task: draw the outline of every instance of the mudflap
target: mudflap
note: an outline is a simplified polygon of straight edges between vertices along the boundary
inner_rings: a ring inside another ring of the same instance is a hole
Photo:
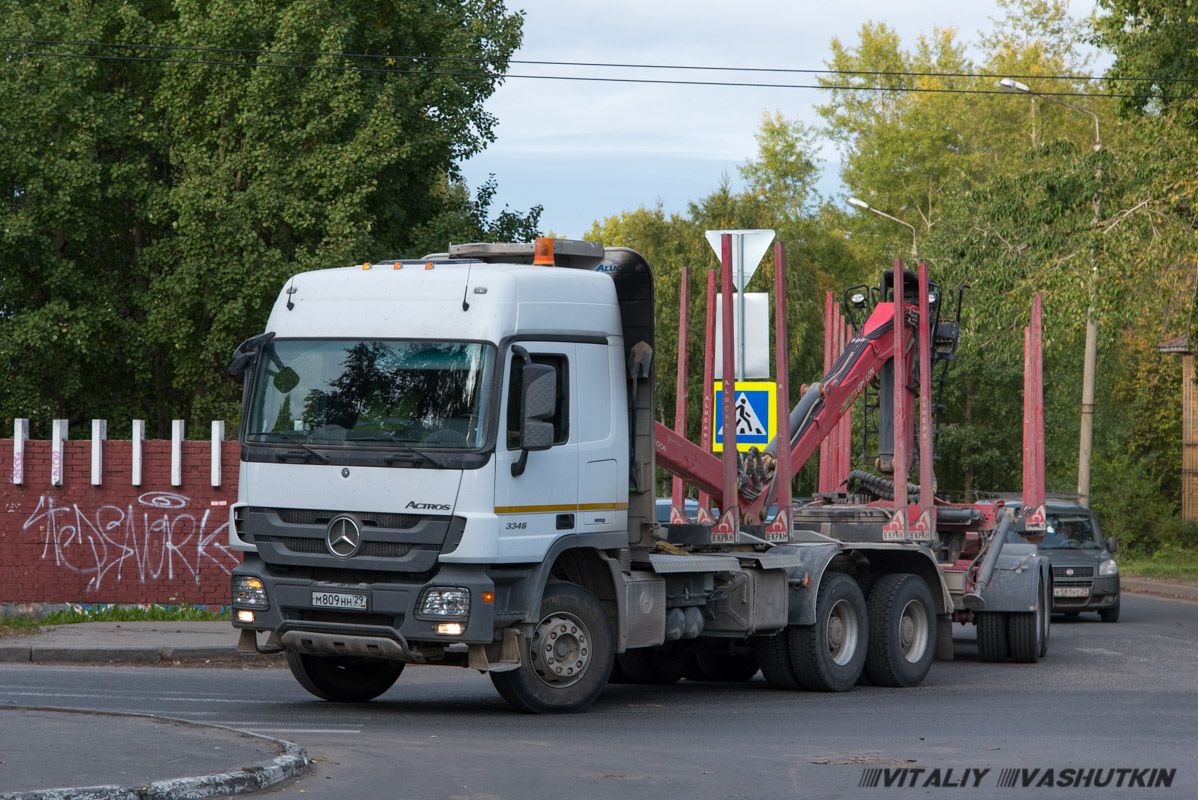
[[[794,556],[802,560],[799,565],[785,567],[788,586],[787,599],[788,603],[787,616],[787,625],[810,625],[815,623],[816,595],[824,572],[827,566],[840,551],[840,545],[833,543],[820,543],[816,544],[785,544],[776,546],[768,551],[770,554]]]
[[[985,603],[985,612],[1023,612],[1034,611],[1037,600],[1037,592],[1041,579],[1047,591],[1051,592],[1051,572],[1048,558],[1040,553],[1035,545],[1007,542],[998,558],[992,577],[981,596]]]

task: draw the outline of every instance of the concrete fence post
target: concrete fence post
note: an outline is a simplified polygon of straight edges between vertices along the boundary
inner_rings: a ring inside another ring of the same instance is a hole
[[[64,442],[68,440],[68,420],[64,419],[53,420],[51,462],[51,486],[62,486],[64,482],[64,469],[63,456]]]
[[[145,420],[133,420],[132,425],[131,450],[131,485],[136,486],[142,486],[143,449],[142,445],[145,435]]]
[[[171,454],[171,485],[176,487],[182,485],[182,446],[184,434],[184,420],[172,420],[172,427]]]
[[[220,487],[222,478],[221,469],[222,447],[225,434],[225,422],[221,421],[211,421],[211,486]]]
[[[29,419],[15,419],[13,436],[14,444],[13,461],[12,484],[19,485],[24,484],[24,444],[29,435]]]
[[[92,420],[91,459],[91,470],[90,481],[92,486],[98,486],[102,484],[102,476],[103,442],[107,439],[106,432],[107,424],[106,420]]]

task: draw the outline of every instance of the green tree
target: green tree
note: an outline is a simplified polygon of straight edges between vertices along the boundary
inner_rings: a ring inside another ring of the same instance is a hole
[[[1124,112],[1142,112],[1160,109],[1185,108],[1193,115],[1193,97],[1198,88],[1198,6],[1191,0],[1098,0],[1099,12],[1093,42],[1115,54],[1115,59],[1107,73],[1112,87],[1117,93],[1128,96],[1119,99],[1120,107]]]
[[[260,329],[281,283],[291,272],[417,252],[434,233],[450,233],[484,222],[494,186],[483,186],[475,202],[465,195],[455,165],[493,140],[493,118],[482,108],[520,39],[521,18],[495,0],[469,0],[432,6],[407,0],[94,0],[0,0],[0,27],[8,37],[76,43],[26,48],[82,57],[13,56],[0,73],[0,171],[13,199],[4,209],[0,253],[0,357],[8,373],[0,389],[0,404],[8,416],[109,418],[120,431],[129,418],[149,416],[163,436],[171,418],[236,417],[237,389],[223,371],[237,341]],[[536,226],[533,214],[500,216],[493,228]],[[438,57],[478,58],[477,66],[442,70]],[[386,57],[350,58],[345,53]]]

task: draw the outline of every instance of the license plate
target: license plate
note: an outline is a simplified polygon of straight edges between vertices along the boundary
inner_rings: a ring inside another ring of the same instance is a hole
[[[1054,597],[1066,597],[1073,598],[1088,597],[1090,592],[1088,587],[1054,587]]]
[[[363,594],[337,593],[331,592],[314,592],[311,599],[312,606],[325,608],[363,610],[367,610],[367,596]]]

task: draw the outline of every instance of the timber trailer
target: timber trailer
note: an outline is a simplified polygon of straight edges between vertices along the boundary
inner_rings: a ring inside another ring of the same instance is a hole
[[[936,657],[951,658],[953,621],[977,623],[983,659],[1035,661],[1047,653],[1050,576],[1047,560],[1013,534],[1044,524],[1039,298],[1025,339],[1024,510],[1018,519],[1000,503],[952,504],[934,496],[931,369],[956,353],[957,325],[939,313],[940,288],[897,262],[860,306],[869,314],[852,333],[830,300],[825,375],[789,410],[786,364],[785,251],[775,248],[778,434],[765,452],[738,456],[733,391],[723,393],[723,456],[709,453],[714,412],[710,394],[715,321],[709,296],[704,425],[699,445],[654,420],[654,299],[650,267],[636,251],[579,241],[539,239],[534,244],[461,244],[440,255],[297,274],[282,288],[264,332],[238,347],[229,371],[245,375],[239,498],[232,510],[231,544],[245,553],[232,578],[232,604],[244,651],[285,652],[291,672],[306,690],[329,701],[361,702],[389,690],[407,664],[449,665],[484,671],[511,706],[538,713],[582,710],[598,697],[610,679],[665,684],[684,678],[741,682],[761,672],[773,688],[845,691],[864,679],[885,686],[917,686]],[[879,476],[849,471],[849,410],[874,380],[879,384]],[[790,486],[799,468],[822,446],[820,502],[793,507]],[[656,466],[678,477],[670,524],[655,523]],[[735,375],[731,302],[722,313],[724,375]],[[697,519],[682,516],[681,482],[700,491]],[[731,297],[730,238],[723,237],[723,296]],[[906,482],[918,451],[919,485]]]

